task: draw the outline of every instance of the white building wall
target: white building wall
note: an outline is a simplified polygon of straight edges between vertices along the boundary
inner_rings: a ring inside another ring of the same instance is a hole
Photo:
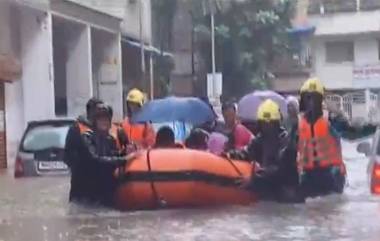
[[[123,18],[124,16],[124,11],[128,0],[65,0],[63,1],[72,2],[81,5],[94,10],[100,12],[119,18]],[[142,0],[145,1],[147,0]]]
[[[34,4],[38,1],[26,0],[21,0],[11,8],[5,0],[0,0],[0,53],[11,53],[20,60],[23,72],[21,79],[5,85],[6,121],[8,160],[8,164],[13,165],[19,141],[28,121],[55,117],[54,94],[54,77],[52,57],[52,30],[51,15],[45,0],[41,0],[41,4]],[[93,94],[92,75],[90,26],[92,26],[92,21],[87,23],[81,20],[86,26],[72,46],[71,56],[67,64],[69,71],[68,80],[68,100],[73,101],[69,105],[69,115],[74,116],[84,111],[85,103]],[[120,34],[118,34],[119,20],[105,16],[100,16],[99,24],[95,21],[97,16],[95,12],[90,16],[85,17],[89,19],[94,18],[94,24],[111,30],[113,38],[109,52],[116,60],[117,83],[111,94],[115,100],[114,108],[117,116],[121,118],[122,108]],[[107,24],[101,25],[103,17]],[[54,14],[60,9],[56,6]],[[150,24],[150,15],[146,22]],[[36,10],[35,8],[44,10],[46,7],[46,11]],[[146,30],[150,33],[150,28]]]
[[[379,62],[378,41],[374,36],[368,35],[362,35],[355,39],[354,46],[355,65],[374,64]]]
[[[37,120],[55,117],[54,108],[54,92],[52,66],[51,31],[51,15],[46,13],[30,9],[23,9],[20,11],[21,15],[21,54],[21,59],[23,71],[22,82],[23,87],[24,113],[25,121]]]
[[[91,42],[90,27],[84,26],[75,31],[76,35],[71,41],[69,45],[70,52],[66,67],[67,71],[67,92],[68,112],[68,116],[75,117],[79,115],[84,113],[86,103],[88,99],[92,97],[93,89],[92,82],[91,59]]]
[[[380,9],[375,11],[352,12],[350,13],[340,13],[321,15],[313,15],[309,17],[310,23],[317,27],[315,33],[316,36],[329,36],[344,35],[364,33],[376,32],[380,31]]]
[[[314,64],[314,75],[318,76],[325,84],[328,89],[350,89],[355,88],[353,77],[354,66],[369,64],[379,64],[378,39],[375,35],[369,34],[362,35],[338,37],[315,37],[313,41]],[[354,62],[332,63],[326,63],[326,54],[325,43],[329,41],[340,41],[338,40],[353,41],[354,45]],[[379,88],[380,86],[380,80],[379,82]]]
[[[365,85],[357,84],[353,78],[353,71],[355,66],[372,65],[376,65],[380,64],[379,57],[379,45],[378,40],[380,40],[380,10],[368,11],[345,13],[340,13],[320,15],[315,15],[309,16],[310,23],[317,27],[313,39],[314,71],[314,75],[320,77],[325,84],[327,88],[334,89],[353,89],[357,87],[365,88]],[[354,45],[354,61],[341,63],[326,63],[326,54],[325,43],[329,41],[340,41],[353,41]],[[380,88],[380,79],[379,83],[375,82],[371,82],[370,87]]]
[[[121,26],[121,30],[124,35],[137,39],[140,39],[140,34],[139,13],[139,6],[141,3],[142,10],[143,34],[143,40],[147,43],[151,43],[152,38],[151,9],[151,0],[139,0],[135,1],[127,1],[124,18]]]
[[[8,163],[11,167],[15,158],[18,144],[18,143],[22,135],[24,126],[25,126],[24,119],[23,104],[22,83],[20,79],[13,82],[5,84],[5,99],[6,111],[5,115],[6,119],[7,147],[7,157]],[[0,1],[0,52],[10,54],[19,59],[20,55],[20,44],[19,39],[20,33],[18,12],[13,8],[5,1]]]
[[[121,121],[123,117],[122,78],[121,67],[121,40],[119,34],[114,34],[96,29],[92,29],[93,46],[92,51],[93,69],[94,95],[105,101],[105,102],[113,107],[115,120]]]

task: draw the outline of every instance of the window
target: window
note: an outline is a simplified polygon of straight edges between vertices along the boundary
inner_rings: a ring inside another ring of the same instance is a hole
[[[328,42],[325,44],[326,54],[326,63],[330,63],[354,62],[354,46],[353,42]]]
[[[22,144],[22,149],[25,151],[37,151],[44,150],[50,148],[59,148],[63,149],[65,145],[65,140],[70,126],[69,124],[57,127],[48,125],[36,127],[28,131]]]

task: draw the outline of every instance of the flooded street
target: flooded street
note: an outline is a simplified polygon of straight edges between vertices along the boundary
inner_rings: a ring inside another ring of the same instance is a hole
[[[69,178],[28,178],[15,180],[12,175],[4,174],[0,175],[0,240],[145,240],[211,240],[226,241],[235,240],[239,241],[250,240],[363,240],[373,241],[378,240],[380,236],[380,199],[370,196],[368,189],[366,172],[367,160],[355,152],[355,144],[344,143],[344,156],[348,164],[349,184],[344,195],[340,196],[332,196],[310,200],[306,204],[288,205],[272,203],[261,203],[246,207],[231,207],[220,209],[198,210],[178,210],[146,211],[127,213],[122,213],[115,211],[86,208],[68,204]]]

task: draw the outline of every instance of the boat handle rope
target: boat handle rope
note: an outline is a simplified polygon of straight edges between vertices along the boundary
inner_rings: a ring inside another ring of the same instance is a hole
[[[235,164],[230,158],[226,157],[227,161],[230,163],[233,168],[237,173],[240,177],[240,178],[244,178],[244,175],[243,174]]]
[[[158,193],[155,185],[152,176],[150,176],[150,184],[155,201],[158,208],[161,208],[166,206],[166,201],[161,197],[160,197]],[[147,160],[148,172],[150,173],[152,172],[151,163],[150,155],[151,149],[148,149],[147,152]]]

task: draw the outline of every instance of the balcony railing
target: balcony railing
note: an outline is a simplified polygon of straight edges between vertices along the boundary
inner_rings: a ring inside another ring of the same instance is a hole
[[[378,0],[360,0],[360,10],[371,10],[380,9],[380,1]]]
[[[296,54],[292,54],[290,53],[285,55],[277,57],[274,61],[271,66],[272,66],[271,70],[275,75],[279,77],[284,76],[301,76],[310,74],[312,66],[311,59],[310,57],[306,59]]]
[[[309,2],[308,11],[309,14],[322,14],[327,13],[348,12],[365,11],[376,10],[380,9],[380,0],[325,0],[313,0]]]
[[[352,12],[357,11],[358,8],[356,0],[315,0],[310,2],[308,10],[309,14],[334,13],[335,12]]]

